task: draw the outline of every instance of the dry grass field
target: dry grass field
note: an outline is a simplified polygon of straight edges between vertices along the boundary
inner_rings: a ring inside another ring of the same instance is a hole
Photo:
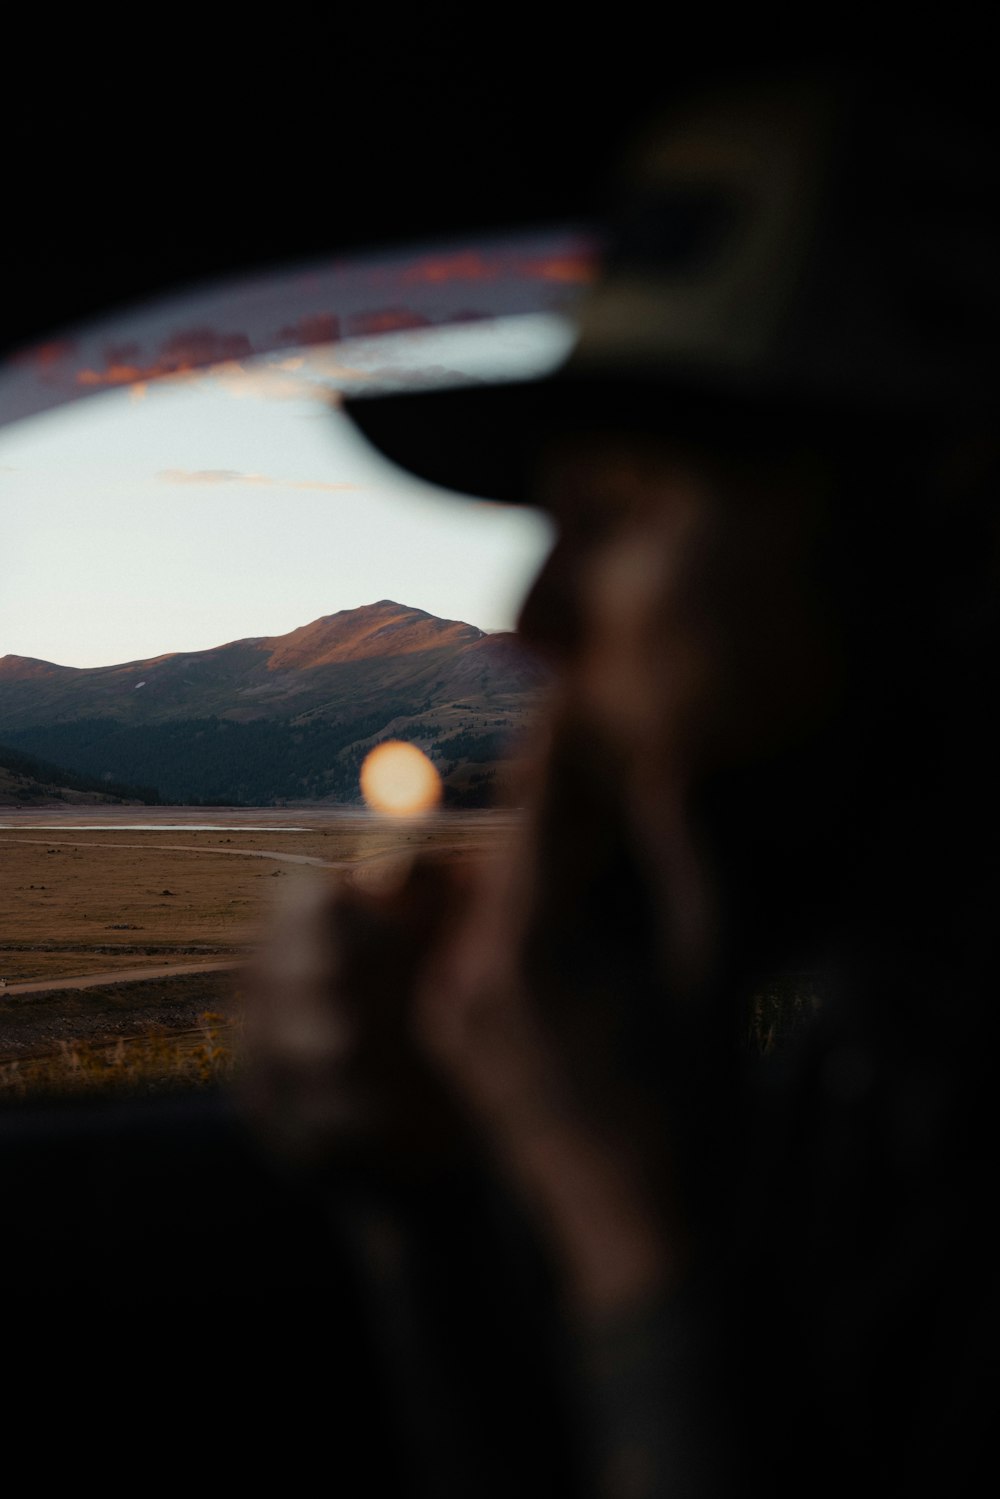
[[[499,846],[516,825],[516,814],[497,812],[440,813],[418,820],[376,818],[373,814],[292,808],[257,810],[116,808],[0,812],[0,1095],[126,1086],[144,1089],[214,1080],[231,1069],[239,1018],[240,970],[260,940],[279,889],[303,869],[327,870],[359,881],[376,880],[400,860],[424,849],[459,860]]]

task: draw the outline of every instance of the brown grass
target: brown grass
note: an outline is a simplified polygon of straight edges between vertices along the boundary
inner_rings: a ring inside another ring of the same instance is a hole
[[[420,822],[370,820],[295,808],[281,814],[282,823],[306,827],[306,832],[244,831],[249,825],[275,819],[276,814],[206,811],[202,821],[228,823],[222,831],[114,829],[124,821],[169,823],[185,819],[181,809],[139,809],[109,813],[106,828],[46,830],[20,823],[0,830],[4,899],[0,920],[0,973],[9,985],[106,974],[109,981],[96,987],[15,994],[0,989],[0,1094],[160,1088],[214,1082],[230,1075],[240,1014],[238,973],[187,974],[115,984],[115,972],[248,958],[258,944],[277,893],[303,866],[280,856],[304,858],[361,880],[378,877],[393,861],[426,848],[459,859],[499,845],[517,822],[513,815],[451,812]],[[67,820],[64,814],[31,814],[39,822]],[[103,820],[89,809],[77,822]]]
[[[200,961],[246,962],[256,947],[277,893],[303,867],[280,856],[304,856],[362,881],[378,877],[398,858],[427,848],[457,859],[498,847],[517,823],[513,814],[449,813],[418,823],[342,818],[313,809],[281,812],[280,822],[305,826],[307,832],[246,831],[248,824],[277,820],[278,813],[186,812],[186,818],[229,823],[222,831],[114,829],[125,820],[166,823],[185,820],[185,809],[85,811],[76,821],[108,823],[97,832],[77,826],[57,832],[30,827],[29,821],[67,821],[66,813],[22,815],[19,826],[0,830],[4,899],[0,917],[0,973],[9,985],[106,974],[96,987],[0,994],[0,1097],[17,1098],[43,1093],[144,1092],[222,1082],[231,1076],[239,1052],[240,972],[183,972]],[[816,1008],[819,1001],[810,977],[790,974],[752,996],[746,1041],[752,1050],[767,1055]],[[115,983],[116,972],[177,966],[177,974]]]
[[[122,1093],[143,1094],[222,1083],[233,1075],[237,1053],[233,1021],[207,1010],[200,1015],[196,1026],[180,1030],[152,1026],[145,1034],[108,1041],[60,1040],[56,1052],[29,1055],[0,1063],[0,1094],[10,1097]]]

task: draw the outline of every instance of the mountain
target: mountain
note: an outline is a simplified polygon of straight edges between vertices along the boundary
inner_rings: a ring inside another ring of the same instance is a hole
[[[6,744],[91,775],[153,785],[167,801],[255,804],[317,798],[357,802],[358,768],[369,747],[381,738],[410,738],[431,755],[444,777],[447,797],[454,802],[480,802],[509,766],[537,710],[546,678],[512,634],[488,634],[468,623],[446,620],[387,599],[323,617],[287,634],[243,639],[204,651],[172,654],[102,668],[73,668],[11,654],[0,658],[0,738]]]

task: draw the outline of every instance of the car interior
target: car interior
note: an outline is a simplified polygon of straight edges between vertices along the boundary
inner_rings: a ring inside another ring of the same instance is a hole
[[[277,25],[280,48],[262,27],[253,56],[179,35],[154,63],[137,46],[132,79],[109,61],[82,60],[70,80],[4,99],[6,204],[0,357],[0,496],[8,553],[0,588],[16,589],[19,489],[10,444],[57,448],[61,422],[83,433],[107,420],[103,462],[127,474],[130,420],[184,395],[240,379],[268,381],[275,421],[285,395],[311,385],[313,435],[335,431],[340,397],[386,388],[408,392],[545,373],[572,349],[574,308],[600,267],[620,150],[697,77],[740,65],[740,36],[693,48],[681,28],[652,44],[648,20],[566,17],[556,37],[522,16],[501,40],[497,21],[448,12],[397,19],[376,12],[328,23],[319,41],[299,20]],[[586,1499],[594,1476],[573,1471],[571,1353],[563,1344],[549,1270],[531,1232],[492,1180],[461,1163],[417,1180],[384,1158],[297,1170],[252,1129],[227,1078],[136,1096],[13,1090],[0,1098],[0,1286],[6,1428],[30,1478],[53,1485],[89,1479],[110,1488],[321,1484],[340,1498]],[[549,539],[526,514],[528,529],[503,579],[509,599],[527,587]],[[324,550],[290,505],[281,513],[307,572]],[[45,494],[36,494],[31,521],[40,546],[57,540]],[[252,504],[265,509],[274,473],[246,460]],[[235,459],[191,458],[176,485],[228,468]],[[123,495],[140,559],[150,512]],[[398,500],[433,510],[439,499],[417,480]],[[312,463],[310,503],[338,502],[321,473]],[[0,835],[0,902],[10,898],[12,875]],[[4,1008],[14,1001],[0,989],[0,1080]]]

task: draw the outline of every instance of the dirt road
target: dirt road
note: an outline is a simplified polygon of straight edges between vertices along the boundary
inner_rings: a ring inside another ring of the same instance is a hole
[[[308,855],[261,849],[221,848],[217,845],[210,846],[172,843],[131,843],[116,840],[115,849],[162,850],[214,856],[221,855],[265,859],[319,867],[349,868],[354,861],[342,860],[331,861]],[[93,841],[73,840],[60,837],[57,841],[60,846],[76,848],[108,848],[107,844]],[[5,844],[39,845],[51,847],[54,840],[3,837],[0,841]],[[375,855],[370,857],[385,857],[385,855]]]
[[[195,964],[172,964],[131,969],[121,969],[100,973],[92,973],[84,976],[56,978],[16,983],[0,983],[0,1000],[7,996],[72,989],[78,989],[184,975],[235,969],[244,965],[238,961],[229,959]]]

